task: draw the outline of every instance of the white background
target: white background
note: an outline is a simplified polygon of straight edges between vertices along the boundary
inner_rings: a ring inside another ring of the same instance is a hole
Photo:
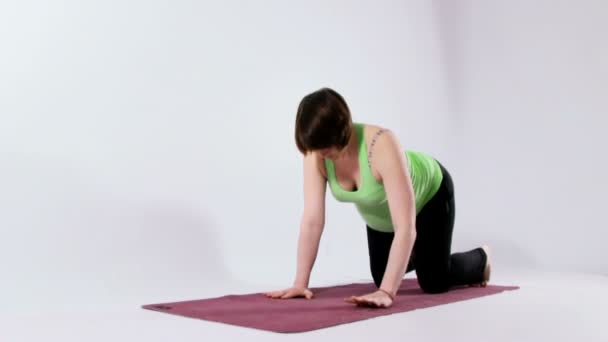
[[[488,242],[494,249],[494,273],[509,268],[608,273],[605,204],[607,163],[604,151],[608,92],[607,4],[602,1],[259,1],[128,1],[5,1],[0,4],[0,219],[1,311],[94,309],[114,303],[145,304],[189,296],[217,283],[268,285],[267,291],[290,285],[294,275],[297,237],[302,206],[301,159],[293,138],[295,113],[300,97],[325,85],[339,91],[349,103],[354,120],[385,126],[396,132],[405,148],[425,151],[435,156],[453,173],[458,201],[453,250],[466,250]],[[310,285],[362,278],[370,279],[364,224],[352,206],[337,203],[328,191],[326,228]]]

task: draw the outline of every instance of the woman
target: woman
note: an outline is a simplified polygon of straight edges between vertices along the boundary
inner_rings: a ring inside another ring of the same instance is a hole
[[[304,97],[299,104],[295,126],[295,138],[298,149],[303,154],[304,172],[304,209],[301,221],[297,255],[298,259],[296,278],[292,287],[283,290],[265,293],[267,297],[284,299],[298,297],[312,298],[313,294],[308,287],[309,277],[316,257],[325,219],[325,193],[327,183],[336,201],[354,203],[366,224],[371,273],[378,290],[369,294],[347,298],[346,302],[369,307],[388,307],[392,305],[405,273],[415,270],[420,288],[426,293],[440,293],[448,291],[450,287],[463,285],[486,286],[490,276],[489,248],[484,246],[465,252],[451,254],[451,242],[455,214],[454,191],[451,176],[441,163],[425,153],[402,149],[396,136],[389,130],[375,125],[353,122],[348,105],[340,94],[329,88],[323,88]]]

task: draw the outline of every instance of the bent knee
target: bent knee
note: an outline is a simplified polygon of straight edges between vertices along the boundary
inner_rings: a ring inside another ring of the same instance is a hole
[[[447,292],[449,288],[449,283],[444,280],[432,279],[428,280],[422,279],[418,280],[419,285],[423,292],[431,294],[435,294]]]
[[[380,288],[383,276],[384,275],[375,275],[373,277],[374,283],[378,289],[379,288]]]

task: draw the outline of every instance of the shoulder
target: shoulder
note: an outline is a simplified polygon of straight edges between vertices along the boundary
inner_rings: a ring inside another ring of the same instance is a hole
[[[367,145],[368,160],[373,170],[377,170],[381,178],[385,175],[396,170],[402,170],[407,168],[407,162],[403,148],[397,135],[394,131],[387,127],[378,125],[365,125],[365,138]]]
[[[399,140],[394,131],[387,127],[375,124],[361,123],[363,127],[364,135],[366,143],[368,148],[368,152],[372,151],[369,149],[379,149],[384,150],[389,149],[401,151],[401,145]]]

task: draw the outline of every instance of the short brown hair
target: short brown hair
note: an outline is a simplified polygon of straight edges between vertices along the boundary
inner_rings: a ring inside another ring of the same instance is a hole
[[[326,87],[324,87],[303,97],[298,107],[295,124],[295,141],[298,149],[303,155],[312,150],[334,147],[341,149],[347,145],[352,133],[352,122],[350,110],[346,102],[342,96],[334,90]]]

